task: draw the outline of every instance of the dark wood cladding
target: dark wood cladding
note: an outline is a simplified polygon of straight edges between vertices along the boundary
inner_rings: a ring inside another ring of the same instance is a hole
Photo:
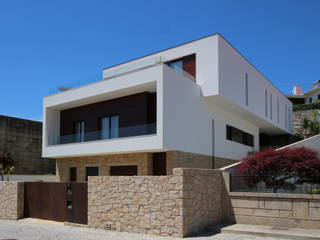
[[[143,92],[137,94],[95,103],[61,111],[60,116],[60,134],[61,136],[73,134],[73,123],[76,121],[85,121],[85,132],[98,131],[99,129],[99,119],[106,116],[117,115],[119,116],[119,128],[145,124],[150,123],[156,123],[156,93]]]
[[[153,175],[156,176],[166,175],[166,152],[161,152],[157,153],[153,153]]]
[[[25,191],[24,214],[25,217],[36,218],[57,221],[62,222],[65,220],[66,212],[66,183],[51,183],[29,182],[25,182]]]
[[[88,188],[87,183],[83,182],[81,183],[67,183],[67,189],[70,191],[67,191],[67,202],[66,215],[66,219],[65,221],[74,223],[83,224],[87,224],[88,222],[88,215],[87,217],[88,209]]]
[[[111,166],[110,169],[110,176],[137,176],[137,174],[138,170],[136,165],[131,165],[127,166]]]
[[[196,54],[191,54],[193,55],[190,55],[177,59],[171,61],[166,63],[167,64],[172,63],[170,62],[182,61],[182,64],[183,70],[191,75],[195,78],[196,78]]]
[[[87,183],[81,182],[83,183],[47,182],[26,182],[24,185],[25,196],[24,207],[24,216],[27,217],[63,222],[67,221],[72,223],[87,224],[88,198]]]
[[[182,61],[183,59],[183,70],[188,73],[194,77],[196,77],[196,55],[194,54],[183,58]]]

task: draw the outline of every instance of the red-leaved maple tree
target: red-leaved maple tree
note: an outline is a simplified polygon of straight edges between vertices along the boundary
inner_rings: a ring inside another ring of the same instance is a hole
[[[296,184],[309,183],[320,183],[320,160],[316,152],[305,147],[299,147],[295,148],[288,148],[280,150],[266,149],[255,153],[243,159],[237,169],[237,173],[241,175],[250,176],[242,178],[248,186],[255,186],[260,182],[265,182],[266,186],[275,190],[279,188],[294,188]]]

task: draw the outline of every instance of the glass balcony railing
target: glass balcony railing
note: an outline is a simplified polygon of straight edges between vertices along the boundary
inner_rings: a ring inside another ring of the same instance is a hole
[[[50,89],[49,94],[52,95],[54,94],[63,92],[80,87],[86,85],[96,82],[102,81],[112,77],[130,72],[158,64],[161,64],[165,62],[164,58],[160,56],[159,56],[157,57],[156,57],[131,63],[124,66],[113,69],[109,69],[105,70],[103,75],[103,79],[102,80],[100,76],[95,76],[90,78],[84,79],[66,84],[60,86],[55,88]]]
[[[135,125],[136,126],[123,127],[119,128],[118,131],[110,133],[103,131],[98,131],[86,132],[83,134],[75,134],[60,136],[53,136],[49,137],[48,141],[48,145],[57,145],[71,143],[83,142],[103,140],[107,140],[128,137],[140,136],[145,135],[156,134],[156,123],[149,123],[151,124]]]

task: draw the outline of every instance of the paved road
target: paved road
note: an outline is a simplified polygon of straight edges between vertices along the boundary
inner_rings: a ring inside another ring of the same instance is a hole
[[[0,240],[139,240],[174,240],[179,238],[160,237],[138,234],[128,233],[110,232],[102,230],[65,226],[61,224],[18,221],[12,221],[0,220]],[[277,240],[272,238],[267,238],[252,236],[228,234],[217,234],[215,235],[209,234],[206,236],[202,236],[187,238],[187,240]]]

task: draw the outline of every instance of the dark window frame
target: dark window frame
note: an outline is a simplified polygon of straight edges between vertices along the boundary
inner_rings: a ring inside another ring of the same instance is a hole
[[[226,136],[227,140],[237,142],[244,145],[252,147],[254,147],[254,136],[251,134],[234,127],[229,125],[226,125]]]

